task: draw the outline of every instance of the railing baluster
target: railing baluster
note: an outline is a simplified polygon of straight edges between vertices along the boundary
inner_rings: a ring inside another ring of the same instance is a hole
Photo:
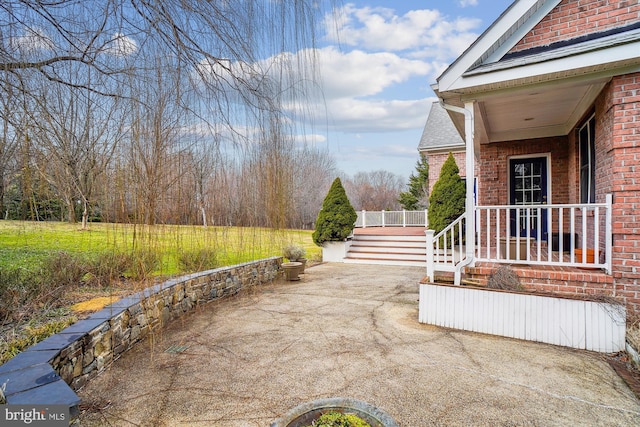
[[[605,267],[608,274],[611,274],[612,264],[612,194],[607,194],[606,199],[605,230]]]
[[[490,255],[491,234],[491,227],[490,214],[490,210],[486,210],[487,216],[486,214],[487,220],[487,241],[486,245],[487,245],[486,249],[487,257],[491,256]]]
[[[594,250],[594,261],[597,265],[599,262],[599,226],[599,208],[595,207],[597,208],[594,208],[594,246],[593,244]]]
[[[559,261],[562,261],[564,251],[567,249],[564,246],[564,219],[563,212],[564,212],[561,206],[558,210],[558,243]],[[552,259],[552,245],[548,245],[548,259]],[[570,242],[573,238],[573,235],[570,235]],[[554,223],[550,221],[549,224],[551,225]]]
[[[581,263],[586,263],[587,257],[587,250],[588,246],[587,239],[588,241],[587,226],[587,220],[586,209],[584,206],[581,208],[582,218],[582,232],[583,236],[582,249],[582,258]]]
[[[502,258],[501,253],[500,237],[500,233],[501,227],[500,228],[501,209],[497,209],[496,212],[496,248],[497,258],[500,259]]]
[[[571,207],[570,210],[571,211],[570,215],[570,230],[572,235],[575,235],[575,207]],[[575,252],[576,244],[574,243],[570,249],[570,261],[571,263],[575,262]]]

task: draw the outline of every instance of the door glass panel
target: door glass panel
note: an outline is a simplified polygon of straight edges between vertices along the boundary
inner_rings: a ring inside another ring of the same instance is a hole
[[[546,203],[546,158],[532,158],[528,159],[514,159],[510,161],[511,169],[511,204],[527,206]],[[518,229],[511,232],[518,233],[522,236],[530,235],[535,236],[537,232],[538,225],[538,216],[544,212],[538,209],[519,209],[519,217],[517,222],[512,217],[512,226]],[[512,214],[516,215],[515,209]]]

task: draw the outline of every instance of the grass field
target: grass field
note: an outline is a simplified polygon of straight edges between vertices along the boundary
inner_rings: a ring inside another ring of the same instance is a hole
[[[282,256],[284,246],[293,245],[304,247],[308,260],[321,260],[321,249],[313,244],[310,231],[296,230],[274,230],[262,228],[176,226],[145,226],[129,224],[91,223],[88,230],[81,230],[77,224],[44,222],[0,221],[0,365],[25,348],[58,331],[87,313],[99,309],[114,297],[121,297],[168,277],[275,256]]]
[[[321,249],[312,243],[310,230],[274,230],[262,228],[177,226],[170,225],[145,226],[129,224],[115,224],[93,223],[84,231],[76,224],[42,222],[0,221],[0,270],[17,268],[30,269],[38,268],[44,258],[59,251],[90,257],[111,252],[132,252],[139,251],[154,252],[160,261],[152,273],[156,275],[173,275],[187,272],[181,267],[179,260],[185,253],[201,251],[205,249],[214,253],[217,266],[225,266],[262,258],[282,255],[282,248],[292,243],[306,248],[308,259],[321,259]]]

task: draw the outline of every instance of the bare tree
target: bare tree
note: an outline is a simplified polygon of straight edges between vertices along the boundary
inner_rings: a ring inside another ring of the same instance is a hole
[[[2,121],[2,130],[0,136],[0,215],[7,217],[8,213],[4,204],[6,190],[10,183],[10,176],[16,171],[17,167],[15,154],[25,125],[25,116],[22,107],[19,103],[19,99],[14,94],[12,88],[8,88],[4,97],[0,97],[0,118]]]
[[[305,145],[294,154],[296,154],[294,166],[294,194],[295,210],[297,214],[295,222],[290,226],[305,229],[312,229],[325,196],[336,176],[336,163],[334,158],[328,151]]]
[[[207,208],[221,219],[278,227],[294,222],[296,208],[289,195],[296,188],[290,143],[297,121],[289,112],[289,106],[307,95],[305,83],[315,80],[313,49],[315,24],[325,11],[316,0],[230,0],[205,2],[197,0],[6,0],[0,3],[0,98],[16,100],[28,111],[35,105],[40,114],[39,131],[31,134],[36,140],[23,155],[29,156],[44,155],[38,148],[43,146],[55,158],[55,169],[43,175],[65,201],[70,219],[74,200],[82,202],[84,222],[93,203],[110,218],[133,219],[152,224],[158,221],[181,221],[192,214],[186,206],[197,206],[202,223],[206,224]],[[241,148],[237,153],[251,153],[251,157],[211,163],[205,152],[220,157],[220,137]],[[104,169],[112,190],[104,192],[104,200],[96,200],[97,179]],[[211,185],[224,185],[226,209],[221,209],[220,194],[211,192]],[[126,137],[126,150],[116,148],[120,137],[106,132],[113,128]],[[26,132],[23,124],[8,130],[7,136],[19,136]],[[69,99],[68,103],[47,99],[52,93]],[[209,132],[192,132],[205,127]],[[243,182],[253,186],[239,188]],[[249,169],[238,169],[241,163]]]
[[[38,131],[38,139],[49,161],[39,172],[55,188],[67,207],[67,220],[74,223],[76,219],[76,202],[82,205],[82,229],[87,228],[90,205],[94,202],[93,197],[99,187],[98,182],[104,174],[124,133],[124,124],[123,117],[127,115],[122,100],[116,97],[101,97],[88,90],[66,86],[56,85],[47,89],[47,95],[36,100],[34,116]]]
[[[400,192],[405,188],[404,179],[400,176],[384,170],[369,172],[360,172],[354,175],[353,179],[347,179],[345,183],[345,188],[353,205],[356,210],[397,210],[401,209],[400,205],[397,199]]]

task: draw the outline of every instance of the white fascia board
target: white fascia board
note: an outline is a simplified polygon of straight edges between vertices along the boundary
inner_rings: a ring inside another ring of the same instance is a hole
[[[422,148],[417,151],[428,154],[440,154],[444,152],[461,152],[465,151],[466,145],[464,143],[460,144],[443,145],[426,148]]]
[[[519,65],[506,69],[497,70],[487,73],[460,76],[455,82],[451,82],[447,90],[462,93],[472,92],[472,88],[477,87],[498,86],[506,82],[522,81],[526,84],[548,80],[554,80],[571,76],[583,76],[584,80],[590,80],[592,74],[598,74],[597,69],[604,70],[605,74],[615,75],[619,74],[616,70],[624,67],[625,73],[637,71],[636,66],[640,71],[640,41],[636,42],[612,47],[583,54],[564,57],[556,59],[523,65]],[[440,93],[444,92],[440,87]]]
[[[526,15],[528,11],[538,3],[538,0],[516,0],[471,46],[449,66],[441,76],[437,79],[439,92],[445,92],[451,90],[451,86],[471,67],[503,37],[522,17]],[[549,3],[556,5],[561,0],[549,0]],[[538,22],[531,22],[527,27],[533,27]]]

